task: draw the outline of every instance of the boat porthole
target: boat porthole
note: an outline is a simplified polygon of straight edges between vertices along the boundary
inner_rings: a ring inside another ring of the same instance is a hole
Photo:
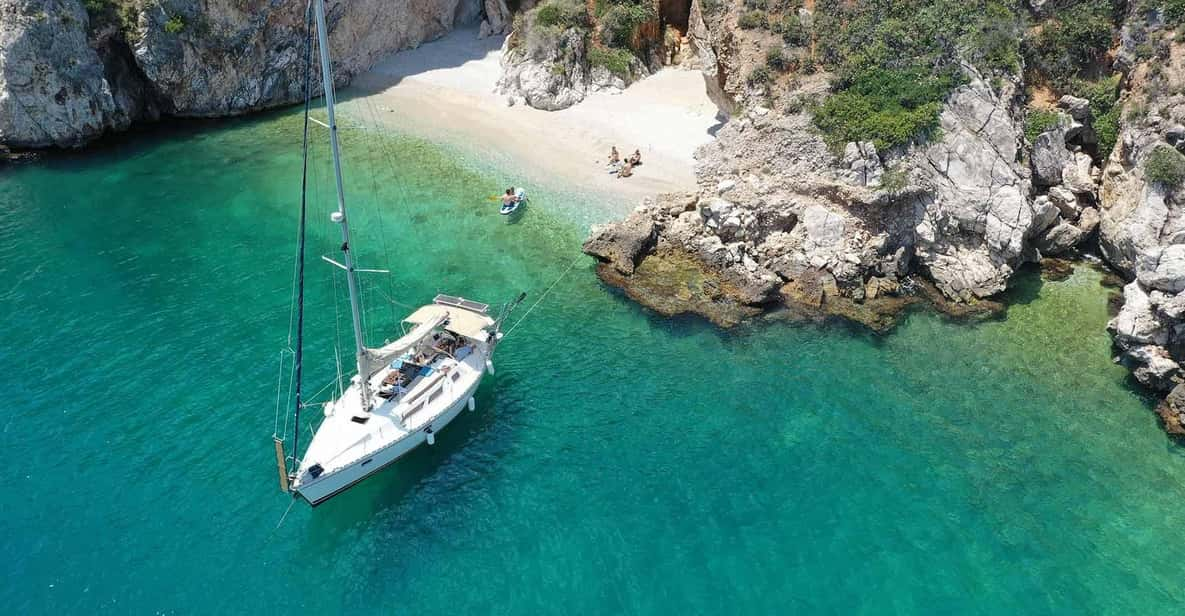
[[[373,459],[372,457],[372,459],[368,459],[362,462],[360,466],[364,466],[370,463]]]

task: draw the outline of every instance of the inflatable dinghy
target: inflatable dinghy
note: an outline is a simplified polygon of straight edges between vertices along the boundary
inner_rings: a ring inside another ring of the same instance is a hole
[[[527,201],[525,189],[521,188],[515,188],[515,198],[514,202],[500,206],[500,215],[510,215],[517,211],[521,205]]]

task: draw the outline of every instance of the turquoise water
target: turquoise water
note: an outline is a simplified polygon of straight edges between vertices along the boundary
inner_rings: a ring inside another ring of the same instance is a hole
[[[503,613],[1168,613],[1181,609],[1185,452],[1162,436],[1145,400],[1110,361],[1105,292],[1089,268],[1057,284],[1023,276],[1004,320],[961,325],[918,312],[890,336],[878,337],[850,327],[755,323],[723,333],[696,319],[659,319],[602,286],[582,259],[507,340],[477,397],[478,413],[464,414],[429,447],[315,511],[296,505],[277,528],[290,500],[277,491],[272,444],[278,352],[286,342],[298,164],[298,118],[287,115],[138,135],[87,152],[0,171],[0,387],[4,488],[0,493],[0,558],[6,565],[0,600],[7,613]],[[392,268],[394,276],[367,278],[368,327],[376,338],[401,312],[382,301],[424,302],[440,289],[498,302],[523,289],[536,297],[572,263],[598,197],[540,187],[522,222],[507,225],[487,198],[510,180],[491,165],[409,138],[353,130],[347,134],[348,169],[361,265]],[[347,315],[334,296],[332,267],[310,265],[309,389],[332,381],[335,314]],[[314,255],[332,253],[327,165],[316,167]]]

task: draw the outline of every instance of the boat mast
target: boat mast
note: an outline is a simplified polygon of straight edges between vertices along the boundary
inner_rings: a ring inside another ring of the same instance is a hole
[[[318,37],[318,44],[330,137],[332,157],[334,167],[338,209],[332,217],[341,227],[343,260],[349,294],[353,329],[356,346],[356,358],[361,398],[361,407],[364,413],[370,410],[370,394],[365,371],[366,356],[361,317],[361,301],[357,277],[350,249],[349,226],[346,211],[337,129],[334,110],[335,101],[332,70],[330,61],[324,0],[313,0]]]

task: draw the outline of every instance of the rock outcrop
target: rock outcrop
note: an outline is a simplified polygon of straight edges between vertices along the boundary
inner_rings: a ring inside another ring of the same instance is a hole
[[[239,114],[298,101],[303,88],[304,2],[299,0],[260,2],[217,0],[195,3],[185,0],[162,0],[149,4],[131,0],[96,2],[90,16],[80,0],[0,0],[0,143],[12,147],[78,146],[106,132],[125,129],[134,121],[153,118],[159,113],[177,116],[210,117]],[[449,32],[456,23],[476,22],[480,8],[477,0],[330,0],[326,6],[337,84],[343,84],[384,55],[417,45]],[[487,21],[497,18],[504,29],[507,13],[486,11]]]
[[[112,86],[113,77],[105,68],[103,60],[88,40],[89,16],[78,0],[0,0],[0,144],[20,148],[77,146],[110,130],[124,130],[142,113],[135,100],[130,100]]]
[[[518,27],[504,42],[501,56],[502,72],[496,87],[497,93],[505,95],[508,105],[521,104],[549,111],[565,109],[584,100],[588,93],[605,90],[620,91],[632,83],[649,75],[652,70],[635,55],[623,49],[607,49],[594,42],[589,23],[581,22],[566,26],[540,23],[538,9],[522,13]],[[584,3],[573,5],[564,4],[564,11],[585,11]],[[614,61],[593,62],[594,56]]]
[[[1155,175],[1152,159],[1167,157],[1169,163],[1185,149],[1185,57],[1185,46],[1174,43],[1169,62],[1151,62],[1136,66],[1130,77],[1132,86],[1124,103],[1128,108],[1146,109],[1146,113],[1124,113],[1119,141],[1104,170],[1101,195],[1100,249],[1107,262],[1130,280],[1123,292],[1124,304],[1118,316],[1110,324],[1119,353],[1118,361],[1129,367],[1138,381],[1154,390],[1167,393],[1185,380],[1181,365],[1185,360],[1185,192],[1179,183]],[[1178,163],[1185,168],[1185,158]]]
[[[689,198],[646,203],[622,223],[598,228],[584,249],[616,270],[609,281],[629,289],[631,272],[650,261],[690,255],[729,290],[719,296],[754,309],[779,302],[795,309],[841,314],[882,330],[893,323],[886,315],[911,303],[900,299],[921,287],[915,274],[922,273],[948,298],[973,304],[1002,291],[1016,266],[1039,255],[1031,241],[1057,219],[1057,209],[1049,202],[1043,210],[1031,201],[1027,168],[1018,163],[1019,110],[1010,84],[999,94],[977,77],[952,95],[942,116],[943,139],[881,161],[872,143],[848,143],[841,158],[834,155],[811,125],[808,114],[776,114],[759,107],[723,126],[716,140],[697,152],[699,192]],[[827,78],[819,76],[800,83],[801,96],[824,96]],[[643,221],[653,222],[657,238],[650,243],[635,240]],[[699,301],[692,308],[718,321]]]

